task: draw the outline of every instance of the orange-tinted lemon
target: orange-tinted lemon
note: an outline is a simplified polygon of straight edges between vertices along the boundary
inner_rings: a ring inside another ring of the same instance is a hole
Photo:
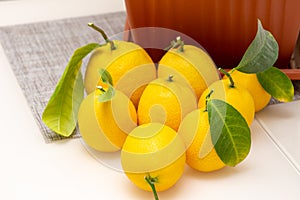
[[[137,117],[135,108],[133,104],[128,97],[121,92],[117,90],[114,97],[110,101],[104,102],[99,102],[98,99],[102,92],[99,90],[95,90],[84,99],[80,106],[78,114],[78,124],[81,136],[86,144],[95,149],[99,151],[107,152],[111,152],[119,150],[122,146],[129,132],[136,127],[137,121]]]
[[[208,117],[208,112],[203,109],[197,109],[186,116],[182,122],[179,129],[178,134],[182,137],[187,149],[186,154],[186,161],[189,166],[199,171],[208,172],[218,170],[226,166],[219,157],[212,143],[210,133],[210,127]]]
[[[183,173],[185,165],[185,147],[182,140],[176,132],[168,126],[158,123],[149,123],[138,126],[127,137],[121,152],[121,162],[124,172],[131,182],[140,188],[147,191],[151,191],[151,187],[144,178],[148,176],[155,180],[155,186],[157,191],[163,191],[168,189],[174,185],[179,180]]]
[[[138,123],[143,124],[153,122],[157,122],[168,125],[175,130],[177,130],[181,121],[184,117],[188,113],[197,108],[197,100],[195,95],[192,89],[188,86],[180,83],[176,81],[176,77],[170,78],[159,78],[149,83],[145,89],[141,97],[138,108]]]
[[[93,51],[90,58],[86,69],[84,81],[85,88],[88,94],[94,91],[100,77],[99,69],[106,69],[111,75],[113,80],[113,84],[115,88],[121,91],[129,97],[133,96],[131,100],[132,100],[135,106],[137,107],[139,99],[143,90],[138,88],[145,85],[156,78],[156,69],[154,64],[152,60],[145,50],[138,45],[130,42],[114,40],[114,44],[117,49],[111,50],[110,42],[97,48]]]
[[[267,106],[270,101],[271,97],[271,95],[267,92],[264,89],[259,82],[256,74],[248,74],[240,72],[236,70],[231,73],[231,77],[235,80],[234,81],[248,90],[252,96],[254,101],[255,108],[255,112],[257,112],[261,110]],[[224,79],[226,79],[226,76],[224,76]]]
[[[206,98],[209,93],[213,90],[212,94],[210,96],[211,99],[218,99],[223,100],[234,107],[234,108],[240,112],[247,122],[249,126],[251,125],[254,119],[255,109],[253,97],[251,95],[248,90],[237,83],[236,82],[232,88],[231,83],[229,79],[224,79],[215,82],[206,89],[203,93],[199,101],[198,106],[200,108],[204,108],[206,105]]]
[[[209,55],[204,50],[192,45],[184,45],[182,49],[173,48],[168,51],[162,58],[159,63],[158,70],[158,78],[169,76],[167,75],[171,74],[178,79],[176,80],[190,85],[193,89],[198,99],[199,99],[203,91],[210,85],[215,81],[220,79],[218,71],[213,61]]]

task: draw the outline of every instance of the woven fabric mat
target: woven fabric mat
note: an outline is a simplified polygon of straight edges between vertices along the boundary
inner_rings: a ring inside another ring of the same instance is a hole
[[[32,111],[34,117],[42,133],[44,138],[47,143],[58,140],[65,139],[53,132],[44,125],[41,119],[43,111],[51,95],[69,60],[75,49],[92,42],[101,42],[101,38],[99,34],[87,26],[87,23],[92,22],[105,30],[108,36],[123,32],[125,21],[125,12],[117,12],[106,14],[89,16],[77,18],[72,18],[60,20],[18,25],[12,26],[0,27],[0,42],[7,56],[13,71]],[[76,138],[80,136],[76,129],[70,138]],[[82,70],[84,71],[84,66],[85,62],[83,62]]]

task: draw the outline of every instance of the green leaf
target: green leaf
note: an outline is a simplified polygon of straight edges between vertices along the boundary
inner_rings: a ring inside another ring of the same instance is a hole
[[[77,76],[75,82],[72,95],[72,106],[73,104],[72,115],[73,117],[75,122],[77,122],[78,112],[79,108],[81,103],[84,98],[84,90],[83,77],[81,71],[79,71]]]
[[[111,85],[111,86],[113,85],[113,81],[111,76],[109,72],[106,70],[102,68],[99,70],[99,72],[100,76],[103,82]]]
[[[114,97],[115,93],[115,88],[111,85],[113,85],[113,81],[111,76],[109,72],[108,71],[104,69],[100,69],[99,71],[102,82],[108,85],[108,89],[106,90],[101,86],[95,86],[102,92],[98,97],[98,101],[101,102],[105,102],[109,101]]]
[[[276,61],[278,57],[278,53],[279,49],[278,44],[272,34],[268,31],[264,30],[264,29],[259,19],[258,22],[258,26],[257,33],[254,39],[246,51],[239,64],[236,68],[239,71],[246,73],[256,73],[264,71],[273,66]]]
[[[83,99],[84,89],[82,75],[80,71],[81,66],[83,58],[87,55],[93,50],[99,46],[99,44],[91,43],[76,50],[69,61],[62,76],[59,81],[42,115],[42,119],[46,126],[56,133],[63,136],[67,137],[71,135],[74,130],[76,126],[77,120],[77,115],[80,103]]]
[[[289,102],[293,100],[294,94],[294,88],[292,82],[287,75],[282,72],[282,71],[275,67],[271,67],[271,68],[263,72],[257,74],[257,75],[258,80],[262,86],[271,96],[280,101],[285,102]]]
[[[103,93],[98,96],[98,101],[101,102],[105,102],[109,101],[114,97],[115,93],[115,89],[109,84],[109,86],[107,90],[105,91],[101,86],[97,86],[97,88],[101,90]]]
[[[208,100],[207,105],[210,127],[210,131],[213,144],[216,151],[221,160],[228,166],[234,166],[244,160],[248,154],[250,150],[251,142],[251,135],[250,130],[246,121],[238,111],[233,107],[229,104],[224,101],[216,99]]]

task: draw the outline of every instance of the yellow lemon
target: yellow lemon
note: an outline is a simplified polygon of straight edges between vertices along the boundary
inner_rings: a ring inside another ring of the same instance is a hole
[[[179,48],[173,48],[168,51],[162,58],[159,62],[158,69],[158,77],[164,77],[170,74],[174,75],[174,77],[177,77],[178,81],[184,82],[192,87],[198,99],[199,99],[202,93],[207,87],[220,78],[218,71],[213,61],[207,53],[203,50],[195,46],[191,45],[184,45]]]
[[[115,95],[111,100],[104,102],[98,102],[99,95],[103,93],[101,90],[96,90],[89,94],[83,101],[80,106],[78,114],[78,124],[81,136],[86,144],[95,149],[99,151],[106,152],[113,152],[119,150],[123,145],[128,133],[136,127],[137,121],[137,117],[135,108],[133,104],[128,97],[121,92],[115,89]]]
[[[261,110],[268,105],[269,101],[270,103],[271,95],[267,92],[266,92],[259,82],[256,74],[248,74],[240,72],[237,70],[236,70],[231,73],[231,77],[235,80],[234,81],[248,90],[252,96],[254,101],[255,108],[255,112],[257,112]],[[228,76],[224,76],[224,79],[228,78],[226,77]]]
[[[254,102],[253,98],[246,88],[242,87],[239,83],[234,82],[234,86],[232,86],[232,84],[229,79],[222,79],[224,80],[219,80],[215,82],[206,89],[203,93],[199,101],[198,106],[200,108],[202,108],[206,106],[206,98],[210,91],[213,91],[211,95],[210,96],[211,99],[218,99],[223,100],[234,107],[236,110],[240,112],[247,122],[249,126],[251,125],[254,119],[255,109]]]
[[[150,57],[143,48],[138,45],[130,42],[115,40],[114,39],[113,43],[115,47],[113,50],[111,47],[111,43],[109,42],[95,49],[92,53],[89,59],[85,73],[84,82],[85,89],[88,94],[95,90],[95,88],[100,77],[99,70],[100,68],[107,70],[111,75],[113,80],[113,84],[115,88],[121,91],[126,95],[130,97],[136,107],[137,107],[139,99],[145,86],[148,83],[156,78],[156,70],[155,66]]]
[[[210,133],[210,127],[208,117],[208,112],[203,109],[197,109],[186,116],[182,122],[178,131],[178,134],[182,137],[187,149],[186,154],[186,163],[191,167],[199,171],[204,172],[209,172],[221,169],[226,166],[219,157],[212,143]]]
[[[187,85],[182,84],[176,81],[176,77],[171,76],[168,78],[159,78],[149,83],[145,89],[140,99],[138,110],[138,124],[143,124],[151,122],[159,122],[165,124],[169,126],[175,130],[177,130],[181,121],[184,117],[188,113],[197,108],[197,100],[195,95],[192,89]]]
[[[130,181],[140,188],[147,191],[151,191],[151,187],[145,178],[151,179],[154,184],[157,191],[164,191],[171,187],[179,180],[183,173],[185,165],[185,147],[183,141],[176,132],[168,126],[158,123],[147,123],[149,124],[144,124],[137,127],[130,133],[126,139],[121,152],[121,162],[123,170]]]

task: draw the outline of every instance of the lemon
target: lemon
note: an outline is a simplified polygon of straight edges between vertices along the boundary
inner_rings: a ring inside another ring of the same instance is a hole
[[[239,83],[234,82],[234,86],[232,86],[232,84],[229,79],[222,79],[224,80],[219,80],[215,82],[206,89],[203,93],[199,101],[198,106],[200,108],[204,108],[206,105],[206,98],[210,91],[213,91],[211,95],[210,96],[211,99],[218,99],[223,100],[234,107],[234,108],[240,112],[247,122],[249,126],[251,125],[254,119],[255,109],[254,102],[253,98],[246,88],[242,87]]]
[[[210,127],[208,117],[208,112],[204,109],[197,109],[186,116],[182,122],[178,131],[178,134],[182,137],[187,149],[186,152],[186,163],[191,167],[199,171],[204,172],[209,172],[221,169],[226,166],[219,157],[212,143],[210,133]]]
[[[234,81],[248,90],[252,96],[254,101],[255,108],[255,112],[257,112],[261,110],[268,105],[269,101],[270,103],[271,95],[267,92],[266,92],[259,82],[256,74],[248,74],[240,72],[237,70],[236,70],[231,73],[231,77],[235,80]],[[224,79],[228,78],[226,77],[228,76],[224,76]]]
[[[157,191],[164,191],[171,187],[179,180],[183,173],[185,165],[185,147],[182,140],[176,132],[168,126],[158,123],[147,123],[149,124],[144,124],[137,127],[130,133],[126,139],[121,152],[121,161],[122,167],[126,175],[133,184],[142,189],[148,191],[152,191],[149,183],[144,179],[148,177],[152,179]]]
[[[153,122],[157,122],[165,124],[169,126],[175,130],[177,130],[181,121],[188,113],[197,108],[197,99],[192,89],[187,85],[177,82],[177,77],[170,76],[169,78],[160,78],[156,79],[148,84],[143,93],[140,99],[138,110],[138,124],[143,124]]]
[[[85,73],[84,82],[85,89],[88,94],[94,91],[100,77],[99,69],[106,69],[111,75],[113,80],[113,84],[115,88],[121,91],[126,95],[130,97],[136,107],[137,107],[139,99],[145,85],[156,78],[156,68],[150,56],[146,52],[143,48],[136,44],[131,42],[115,40],[113,41],[108,40],[107,43],[95,49],[92,53],[87,64]],[[111,46],[114,45],[114,48]]]
[[[118,151],[123,145],[128,133],[136,127],[137,121],[137,117],[135,108],[132,102],[128,98],[128,97],[121,92],[117,90],[115,91],[115,95],[110,101],[104,102],[99,102],[98,99],[102,92],[101,90],[96,90],[89,94],[83,101],[80,106],[78,114],[78,124],[81,136],[86,144],[95,149],[99,151],[106,152],[111,152]]]
[[[184,82],[192,87],[198,99],[199,99],[202,93],[207,87],[220,78],[219,74],[213,61],[210,57],[204,50],[192,45],[184,45],[179,48],[172,48],[163,56],[159,62],[158,69],[158,77],[164,77],[170,74],[174,75],[179,81]]]

